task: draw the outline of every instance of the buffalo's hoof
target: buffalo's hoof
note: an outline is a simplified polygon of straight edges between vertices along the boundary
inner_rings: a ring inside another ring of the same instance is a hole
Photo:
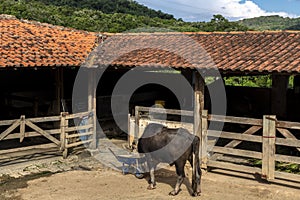
[[[174,190],[170,192],[169,195],[174,196],[175,196],[179,193]]]
[[[146,188],[149,190],[152,190],[156,188],[157,187],[152,184],[148,184],[150,185]]]
[[[194,192],[192,195],[192,196],[197,197],[197,196],[201,196],[201,192]]]

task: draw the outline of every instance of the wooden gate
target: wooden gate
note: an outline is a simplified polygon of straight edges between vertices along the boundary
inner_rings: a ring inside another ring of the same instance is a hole
[[[26,118],[23,114],[20,119],[0,121],[0,127],[2,131],[0,134],[0,161],[14,157],[18,157],[32,153],[42,153],[50,149],[55,150],[58,152],[63,152],[63,156],[66,157],[69,149],[84,144],[96,143],[96,137],[95,122],[93,119],[94,111],[89,112],[85,112],[73,114],[61,113],[60,116],[55,116],[35,118]],[[86,123],[74,123],[75,119],[79,122],[82,117],[88,117]],[[22,144],[25,142],[26,138],[31,140],[29,141],[26,146],[22,145],[17,144],[17,140]],[[88,137],[85,141],[79,139],[82,135]],[[22,147],[15,147],[20,146]]]
[[[227,123],[243,126],[244,132],[226,131],[219,131],[206,129],[202,129],[202,137],[207,138],[215,137],[223,139],[224,142],[218,142],[213,147],[205,146],[201,146],[201,151],[206,153],[202,155],[202,166],[206,167],[226,169],[250,173],[256,173],[261,174],[261,177],[268,180],[272,180],[278,178],[300,182],[300,175],[279,171],[276,168],[280,161],[286,164],[298,164],[299,170],[300,157],[296,155],[285,155],[278,151],[278,146],[291,147],[300,151],[300,140],[291,133],[288,129],[295,129],[300,130],[300,123],[293,122],[279,121],[272,115],[267,115],[263,116],[263,119],[255,119],[239,117],[208,115],[206,118],[204,113],[202,116],[202,124],[207,127],[207,124],[212,121],[225,123],[225,127]],[[251,160],[255,160],[256,165],[251,164]],[[246,142],[246,145],[241,145]]]

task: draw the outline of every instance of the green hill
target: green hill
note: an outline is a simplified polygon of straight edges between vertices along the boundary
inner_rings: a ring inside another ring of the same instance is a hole
[[[123,0],[54,0],[50,1],[46,0],[0,0],[0,14],[14,15],[18,18],[33,20],[46,23],[84,30],[98,32],[150,31],[178,31],[182,32],[209,31],[229,31],[248,30],[248,28],[235,22],[230,22],[221,15],[215,15],[210,22],[185,22],[180,19],[176,19],[171,15],[150,9],[133,1]],[[110,1],[115,3],[110,4]]]
[[[152,18],[157,17],[163,19],[174,19],[174,16],[169,14],[163,13],[164,12],[154,10],[142,5],[137,3],[137,2],[130,0],[36,0],[36,1],[44,3],[45,5],[64,6],[74,7],[83,9],[84,8],[94,10],[100,10],[104,13],[110,14],[117,13],[123,13],[135,15],[140,16],[147,16]],[[25,1],[30,2],[30,0]]]
[[[286,18],[278,16],[261,16],[263,17],[259,17],[248,19],[244,19],[239,21],[240,24],[249,27],[250,29],[259,30],[300,30],[300,18],[290,18],[286,17]]]

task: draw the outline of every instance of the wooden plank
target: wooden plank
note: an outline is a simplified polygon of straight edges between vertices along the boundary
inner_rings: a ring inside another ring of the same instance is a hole
[[[139,123],[139,127],[140,126],[144,123],[141,122],[146,122],[146,124],[153,123],[158,123],[168,127],[169,128],[177,129],[178,128],[184,128],[191,132],[192,134],[193,130],[193,124],[191,123],[180,122],[174,121],[165,120],[153,119],[150,120],[150,119],[141,118]]]
[[[275,160],[278,161],[292,163],[300,164],[300,157],[296,156],[292,156],[282,155],[276,154],[275,156]]]
[[[16,148],[4,150],[0,150],[0,159],[4,158],[2,156],[5,154],[17,153],[23,151],[33,150],[46,149],[56,147],[58,146],[52,143],[50,143],[48,144],[36,145],[32,146]]]
[[[80,131],[81,130],[93,128],[93,124],[90,124],[86,125],[78,126],[70,127],[66,127],[65,131],[67,132]]]
[[[218,115],[208,115],[208,120],[211,121],[215,121],[229,123],[245,124],[248,125],[262,126],[262,120],[260,119],[247,118],[239,117],[226,116]]]
[[[89,136],[93,134],[93,131],[88,131],[90,132],[80,133],[70,134],[65,138],[71,139],[69,138],[74,138],[82,136]]]
[[[60,116],[48,116],[50,117],[44,117],[34,118],[30,118],[26,119],[29,120],[34,123],[47,122],[61,121],[60,120]]]
[[[91,111],[87,111],[83,112],[71,114],[68,114],[66,117],[66,119],[70,120],[69,119],[81,118],[85,116],[87,116],[93,112]]]
[[[298,122],[281,121],[280,121],[277,121],[276,126],[278,128],[284,128],[293,129],[300,130],[300,123]]]
[[[4,120],[0,121],[0,126],[4,126],[13,124],[16,120]]]
[[[153,107],[146,107],[138,106],[139,110],[139,111],[148,112],[151,110],[151,112],[156,113],[158,113],[174,115],[189,116],[193,116],[193,111],[182,110],[174,109],[155,108]]]
[[[254,173],[261,173],[261,169],[259,168],[246,166],[234,164],[225,162],[209,160],[207,165],[209,166],[207,167],[213,167],[222,169],[226,169],[234,171],[250,173],[256,174]]]
[[[300,182],[300,175],[289,173],[276,171],[275,173],[275,177],[280,179],[284,179],[290,181]]]
[[[74,143],[69,144],[65,147],[70,148],[77,146],[78,146],[89,143],[93,141],[92,139],[89,140],[81,141]]]
[[[300,140],[295,139],[283,138],[276,138],[276,145],[281,145],[285,146],[296,147],[299,151],[300,145]]]
[[[251,135],[255,133],[263,127],[257,126],[253,126],[249,128],[249,129],[242,133],[242,137],[243,135],[246,139],[248,135],[249,136],[250,136],[250,138],[252,137],[254,139],[255,137],[255,140],[258,139],[258,142],[262,142],[262,138],[258,136],[252,136]],[[230,147],[233,148],[239,145],[242,141],[238,141],[234,140],[235,141],[231,141],[228,145],[227,143],[226,147]],[[249,137],[247,138],[249,139]]]
[[[271,180],[275,178],[274,171],[275,173],[275,147],[276,127],[276,116],[270,115],[265,115],[263,118],[263,143],[262,170],[262,178],[264,178],[268,180]]]
[[[223,147],[215,146],[214,146],[212,150],[214,152],[219,153],[232,155],[245,157],[252,158],[262,159],[262,153],[260,152],[251,151],[247,150],[236,149]]]
[[[231,142],[226,145],[226,147],[230,147],[233,148],[235,147],[243,141],[256,142],[261,143],[262,141],[262,136],[245,135],[241,133],[229,132],[222,131],[221,135],[219,132],[220,131],[208,130],[208,136],[224,138],[229,139],[233,139],[235,140]],[[235,141],[238,140],[240,141]]]
[[[16,128],[20,125],[20,120],[15,120],[15,122],[3,132],[0,134],[0,142],[2,140]]]
[[[31,122],[30,120],[26,119],[26,125],[30,127],[34,130],[36,131],[45,137],[59,146],[60,146],[60,141],[55,138],[47,132],[42,129]]]
[[[289,130],[280,128],[277,128],[277,129],[285,138],[298,140]],[[298,151],[300,151],[300,148],[297,148]]]
[[[24,133],[24,137],[34,137],[41,136],[41,134],[35,131],[29,131],[31,132],[26,132]],[[19,139],[20,137],[20,133],[12,133],[14,134],[9,134],[8,136],[3,139],[4,140],[15,139]],[[55,135],[60,134],[60,129],[54,129],[52,130],[47,130],[48,133],[52,135]]]
[[[19,133],[20,137],[20,142],[24,142],[23,141],[25,137],[25,115],[22,115],[20,119],[20,135]]]
[[[260,136],[254,136],[250,135],[253,134],[262,128],[259,126],[253,126],[251,127],[243,133],[242,134],[238,133],[224,132],[224,130],[221,134],[217,131],[209,131],[209,136],[221,137],[222,138],[235,139],[227,144],[227,145],[224,146],[227,147],[233,148],[240,144],[243,141],[262,142],[262,137]],[[212,160],[216,160],[220,158],[223,155],[221,154],[215,153],[211,158]]]

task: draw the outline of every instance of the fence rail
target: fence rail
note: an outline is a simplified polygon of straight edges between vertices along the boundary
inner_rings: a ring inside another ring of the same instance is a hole
[[[219,132],[221,131],[208,130],[204,128],[202,130],[202,137],[214,137],[223,138],[231,141],[224,146],[214,146],[211,150],[212,155],[208,158],[207,155],[202,155],[202,166],[212,168],[220,168],[245,172],[261,173],[262,178],[269,180],[277,178],[291,180],[300,182],[300,175],[277,171],[276,168],[276,162],[281,162],[293,164],[300,164],[300,156],[284,155],[279,152],[276,152],[276,147],[280,145],[288,147],[293,147],[300,151],[300,141],[289,129],[300,130],[300,122],[277,121],[276,116],[266,115],[261,119],[254,119],[239,117],[209,115],[206,118],[204,113],[202,119],[202,124],[207,124],[212,121],[244,125],[251,126],[247,130],[241,133],[226,131]],[[236,158],[249,158],[256,159],[261,161],[261,168],[237,164],[230,162],[223,157],[225,154],[228,157],[233,156]],[[257,150],[242,149],[237,146],[243,142],[250,142],[259,144],[261,151]],[[208,152],[207,147],[202,146],[201,152]]]
[[[12,154],[17,155],[23,155],[25,151],[38,150],[43,151],[50,148],[56,149],[59,151],[63,152],[64,159],[68,155],[68,151],[72,148],[79,146],[83,144],[88,144],[92,142],[96,133],[93,118],[95,111],[90,111],[88,112],[84,112],[72,114],[65,113],[61,113],[60,116],[54,116],[34,118],[26,118],[23,114],[20,119],[0,121],[0,127],[2,131],[0,131],[0,144],[2,148],[0,151],[0,160],[12,157]],[[42,142],[44,144],[37,144],[29,146],[14,148],[7,142],[18,139],[21,144],[25,138],[33,138],[38,137],[47,138],[48,143]],[[84,117],[86,121],[82,121]],[[6,145],[6,148],[2,147]]]

